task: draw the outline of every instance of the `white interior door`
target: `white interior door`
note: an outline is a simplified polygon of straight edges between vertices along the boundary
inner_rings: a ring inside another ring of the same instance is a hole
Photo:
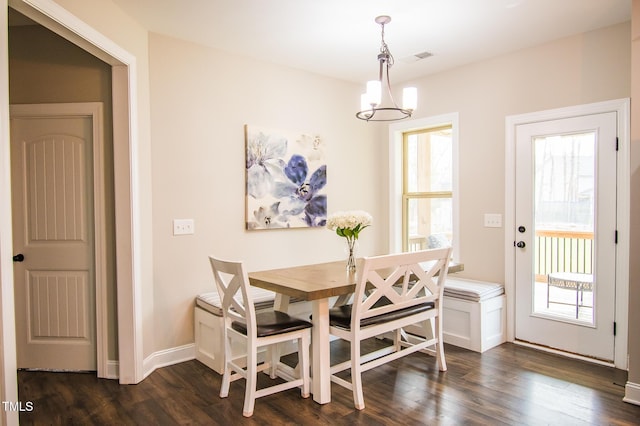
[[[91,117],[33,116],[32,117],[11,117],[12,194],[14,253],[24,255],[24,260],[14,263],[17,357],[18,368],[32,368],[62,370],[96,370],[95,280],[92,149],[93,138]]]
[[[515,216],[516,238],[514,242],[516,275],[516,309],[515,338],[520,340],[607,361],[614,361],[614,338],[616,263],[616,176],[617,164],[616,137],[617,113],[610,112],[556,120],[523,124],[516,126],[516,212]]]

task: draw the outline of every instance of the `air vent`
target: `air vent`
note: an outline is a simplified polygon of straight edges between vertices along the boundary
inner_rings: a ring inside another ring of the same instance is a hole
[[[430,52],[426,51],[409,56],[409,57],[402,58],[402,61],[405,62],[410,63],[419,61],[430,57],[434,55]]]
[[[418,60],[426,59],[427,58],[431,56],[433,56],[433,54],[429,52],[425,51],[414,55],[417,59]]]

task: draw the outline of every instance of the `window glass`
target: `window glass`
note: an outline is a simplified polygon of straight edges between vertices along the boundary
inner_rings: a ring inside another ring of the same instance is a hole
[[[453,184],[452,179],[453,175],[452,158],[451,128],[408,134],[407,139],[407,192],[452,191]]]
[[[445,245],[451,245],[453,231],[452,222],[452,198],[408,198],[408,238],[410,251],[441,247]],[[415,245],[419,242],[419,246]]]
[[[405,133],[403,147],[404,172],[403,187],[403,250],[413,251],[450,245],[453,240],[453,167],[452,134],[451,126],[434,128]]]

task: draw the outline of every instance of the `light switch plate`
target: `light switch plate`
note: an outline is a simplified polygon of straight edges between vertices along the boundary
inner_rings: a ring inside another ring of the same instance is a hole
[[[173,235],[185,235],[194,234],[194,219],[173,219]]]
[[[502,227],[502,214],[485,214],[484,217],[484,226],[487,227],[491,227],[498,228]]]

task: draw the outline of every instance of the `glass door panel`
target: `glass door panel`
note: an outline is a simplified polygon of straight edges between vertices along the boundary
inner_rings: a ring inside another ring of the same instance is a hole
[[[534,224],[535,228],[534,249],[534,264],[535,280],[533,302],[533,313],[594,324],[593,262],[595,202],[595,160],[596,132],[582,133],[535,137],[533,141],[534,149]]]

